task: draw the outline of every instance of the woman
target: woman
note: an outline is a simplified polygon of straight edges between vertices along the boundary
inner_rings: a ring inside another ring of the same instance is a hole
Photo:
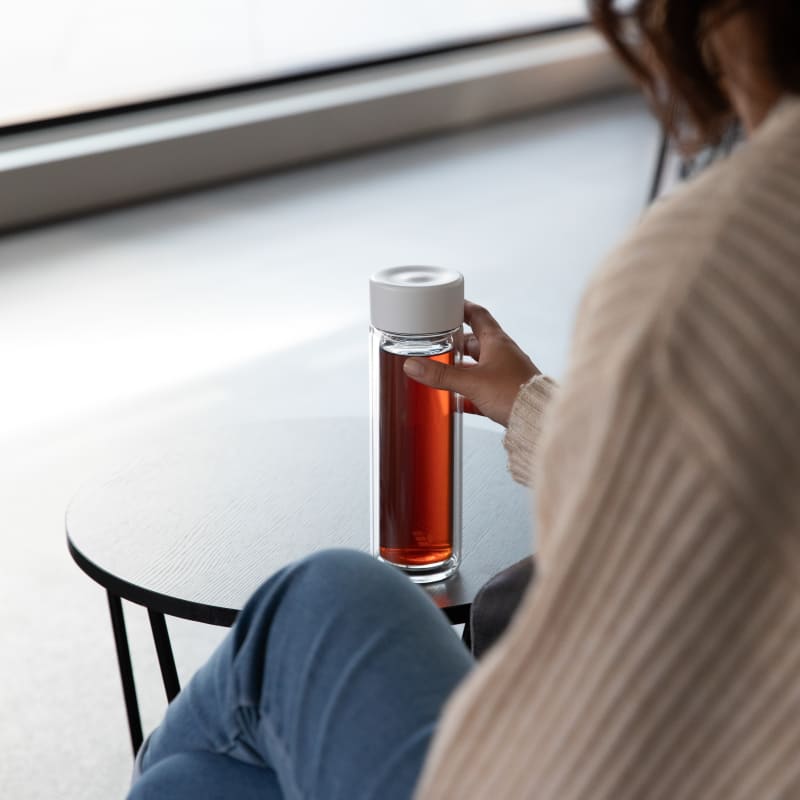
[[[474,335],[467,346],[479,365],[460,369],[409,361],[408,374],[424,383],[463,392],[479,411],[508,426],[506,441],[513,476],[537,489],[540,539],[537,578],[505,636],[478,667],[419,590],[395,572],[359,554],[329,552],[289,568],[267,582],[247,606],[228,638],[172,705],[142,754],[131,798],[441,798],[647,800],[690,798],[800,798],[800,162],[800,13],[796,1],[640,0],[626,20],[606,0],[594,0],[593,17],[634,71],[674,132],[689,145],[716,138],[735,115],[752,139],[732,157],[653,208],[596,276],[582,303],[567,379],[557,392],[482,307],[466,305]]]

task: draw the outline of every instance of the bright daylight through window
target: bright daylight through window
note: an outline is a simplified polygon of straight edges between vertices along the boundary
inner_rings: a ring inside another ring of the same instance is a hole
[[[585,15],[585,0],[407,0],[391,3],[379,0],[298,0],[282,3],[259,0],[28,0],[9,9],[0,32],[0,74],[4,75],[0,127],[9,126],[304,73],[540,29],[581,20]]]

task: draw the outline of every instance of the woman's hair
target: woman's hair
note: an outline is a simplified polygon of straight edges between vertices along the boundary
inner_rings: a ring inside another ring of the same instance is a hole
[[[611,0],[589,0],[590,13],[596,25],[640,81],[664,124],[688,151],[718,141],[734,117],[729,101],[723,92],[708,48],[707,35],[715,26],[739,11],[747,11],[754,23],[762,27],[772,78],[786,91],[800,93],[800,0],[628,0],[622,3]]]

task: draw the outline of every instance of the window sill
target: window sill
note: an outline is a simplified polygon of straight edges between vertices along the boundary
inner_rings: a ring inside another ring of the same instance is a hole
[[[12,229],[343,154],[396,141],[472,125],[627,86],[627,78],[599,37],[587,28],[427,57],[283,86],[81,122],[74,125],[8,136],[0,146],[0,219],[0,231]]]

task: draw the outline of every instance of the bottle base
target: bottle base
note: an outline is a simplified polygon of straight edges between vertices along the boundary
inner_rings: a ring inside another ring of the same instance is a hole
[[[378,560],[390,565],[402,571],[412,582],[420,584],[431,583],[444,580],[452,576],[457,572],[459,565],[459,561],[456,557],[451,557],[443,561],[423,566],[410,565],[392,562],[378,555]]]

